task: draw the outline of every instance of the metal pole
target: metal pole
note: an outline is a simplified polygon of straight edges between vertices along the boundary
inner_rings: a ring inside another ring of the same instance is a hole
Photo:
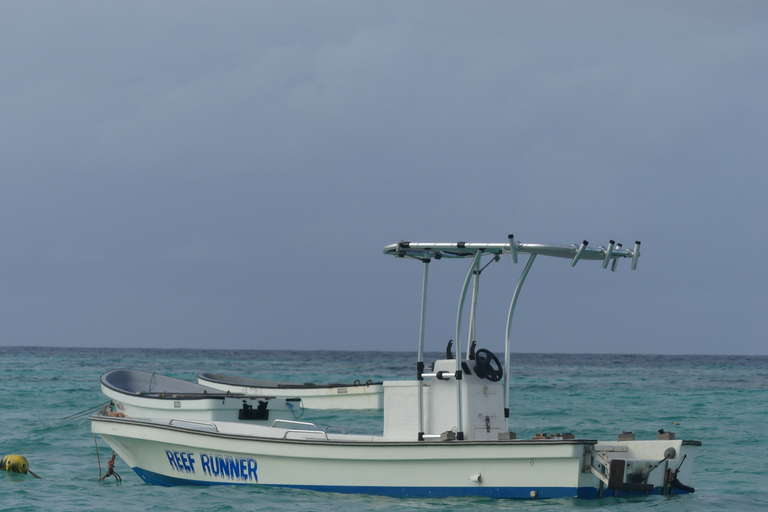
[[[460,333],[462,318],[462,314],[469,283],[474,271],[476,268],[481,256],[481,251],[477,251],[473,259],[472,263],[465,279],[460,298],[457,316],[457,320],[455,338],[456,336],[457,364],[457,371],[460,370]]]
[[[508,430],[509,426],[509,379],[510,357],[510,337],[512,320],[517,301],[522,287],[536,257],[536,253],[532,253],[519,279],[513,295],[508,315],[506,328],[505,349],[504,389],[504,402],[506,405],[505,414]]]
[[[423,405],[423,380],[422,375],[424,367],[423,360],[426,307],[427,293],[428,275],[430,259],[424,257],[423,275],[422,296],[418,356],[417,368],[418,390],[418,420],[419,438],[423,440],[424,428]]]
[[[476,309],[479,290],[479,282],[480,274],[479,267],[480,261],[479,258],[476,265],[474,268],[474,272],[473,293],[470,314],[470,321],[469,334],[467,342],[466,354],[466,358],[469,359],[469,355],[471,343],[476,340],[475,334],[476,318]]]
[[[455,358],[456,362],[456,369],[457,375],[460,375],[461,369],[460,340],[460,332],[463,308],[470,280],[483,252],[478,250],[475,255],[464,282],[460,299],[457,316],[456,335],[456,347],[457,353]],[[462,379],[456,378],[457,402],[457,439],[462,441],[463,437],[462,405],[461,394],[461,387]]]

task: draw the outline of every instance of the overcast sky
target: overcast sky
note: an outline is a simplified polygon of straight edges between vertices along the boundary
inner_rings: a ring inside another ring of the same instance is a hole
[[[597,263],[538,258],[523,289],[512,329],[513,350],[521,352],[768,354],[766,339],[768,148],[768,1],[338,1],[5,1],[0,9],[0,346],[45,346],[375,350],[417,349],[422,264],[382,255],[381,247],[396,242],[504,242],[511,232],[520,242],[607,245],[609,240],[644,243],[637,271],[623,260],[615,273]],[[477,345],[501,352],[511,292],[524,265],[505,258],[482,272],[478,308]],[[469,261],[441,261],[431,264],[426,349],[440,351],[454,334],[459,295]]]

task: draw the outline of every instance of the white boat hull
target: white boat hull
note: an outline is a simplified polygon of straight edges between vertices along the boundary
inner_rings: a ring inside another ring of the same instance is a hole
[[[468,496],[473,495],[501,498],[595,498],[600,494],[601,481],[587,469],[594,440],[539,440],[416,442],[391,441],[371,436],[355,436],[280,428],[221,423],[205,425],[173,425],[97,416],[91,418],[93,432],[101,436],[144,481],[158,485],[210,485],[229,484],[279,486],[332,492],[359,493],[406,497]],[[693,459],[698,445],[680,441],[668,441],[664,446],[671,447]],[[658,469],[648,480],[657,494],[664,491],[664,470]],[[689,478],[689,473],[681,472],[680,479]]]
[[[131,418],[138,418],[168,420],[176,418],[198,421],[240,421],[240,414],[244,401],[254,409],[259,407],[259,402],[265,402],[257,398],[234,398],[216,399],[212,398],[198,399],[181,399],[153,400],[140,397],[132,397],[115,393],[108,389],[103,389],[104,394],[110,398],[116,412],[122,413]],[[293,419],[301,413],[301,401],[287,402],[283,399],[268,399],[267,404],[267,414],[263,420],[241,420],[259,422],[269,424],[276,419]]]
[[[500,498],[590,498],[636,494],[668,494],[694,492],[690,485],[692,470],[700,442],[676,440],[673,433],[660,430],[656,440],[636,440],[632,432],[622,432],[614,443],[575,438],[571,433],[553,435],[539,434],[533,440],[518,440],[510,430],[509,387],[509,328],[519,290],[537,254],[568,258],[573,266],[581,259],[602,260],[604,269],[613,261],[612,271],[620,258],[630,258],[636,267],[640,242],[631,252],[611,241],[608,248],[590,249],[586,240],[579,246],[554,246],[538,244],[518,244],[510,234],[507,244],[421,244],[402,241],[383,250],[399,258],[409,257],[423,263],[421,323],[415,381],[383,382],[384,429],[381,436],[350,435],[318,430],[314,424],[280,420],[269,425],[222,421],[201,421],[188,413],[163,422],[97,415],[91,417],[92,431],[100,436],[147,482],[160,485],[266,485],[345,493],[363,493],[404,497],[480,496]],[[489,349],[477,348],[474,333],[475,306],[483,255],[492,256],[495,262],[508,253],[516,263],[518,252],[531,254],[511,300],[503,364]],[[460,297],[454,351],[450,340],[443,358],[428,365],[423,359],[428,263],[444,258],[473,258]],[[129,372],[112,386],[157,394],[152,374]],[[472,275],[475,281],[466,358],[459,342],[461,315]],[[307,407],[317,407],[305,386],[287,386],[283,396],[301,396]],[[257,387],[234,389],[247,394],[277,395],[277,389]],[[350,395],[351,386],[343,393],[323,385],[317,394]]]
[[[114,370],[104,374],[101,379],[101,390],[110,400],[115,413],[133,418],[165,420],[182,418],[195,421],[245,421],[270,425],[276,419],[292,419],[301,414],[301,400],[260,396],[236,395],[194,383],[138,370]]]

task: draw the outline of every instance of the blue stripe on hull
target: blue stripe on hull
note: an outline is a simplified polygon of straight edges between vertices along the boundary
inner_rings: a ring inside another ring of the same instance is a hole
[[[480,496],[492,498],[517,499],[532,499],[531,492],[536,491],[536,499],[570,498],[591,499],[598,499],[598,489],[590,487],[577,488],[567,487],[547,487],[543,488],[523,487],[400,487],[370,486],[344,486],[280,485],[274,487],[282,487],[323,492],[331,492],[349,494],[365,494],[395,497],[447,497]],[[255,485],[235,482],[213,482],[185,479],[168,476],[148,471],[138,468],[133,468],[142,480],[147,483],[160,486],[170,486]],[[636,492],[615,491],[617,497],[638,496],[646,493]],[[614,497],[614,491],[605,489],[604,497]],[[661,494],[661,488],[657,486],[651,494]],[[673,494],[688,494],[684,491],[675,489]]]
[[[596,490],[589,488],[580,489],[565,487],[531,488],[523,487],[468,487],[464,488],[450,487],[397,487],[375,486],[323,486],[301,485],[282,485],[278,487],[326,492],[366,494],[396,497],[439,497],[480,496],[496,498],[531,498],[531,491],[535,490],[539,499],[552,498],[572,498],[586,494],[593,494],[596,498]],[[186,479],[168,476],[148,471],[138,468],[132,468],[144,482],[155,485],[165,486],[193,485],[198,486],[221,485],[255,485],[235,482],[212,482]]]
[[[604,489],[603,494],[603,498],[624,497],[630,497],[642,495],[662,495],[663,491],[661,486],[659,486],[654,488],[652,492],[648,493],[644,493],[639,491],[628,491],[618,490]],[[676,495],[689,494],[688,492],[681,490],[672,488],[668,488],[667,495]],[[595,494],[594,498],[597,498],[597,489],[594,489]]]

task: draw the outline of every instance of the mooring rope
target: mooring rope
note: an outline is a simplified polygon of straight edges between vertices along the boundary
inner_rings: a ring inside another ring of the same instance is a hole
[[[62,421],[78,417],[83,416],[106,405],[110,403],[110,401],[106,401],[94,407],[91,407],[85,410],[66,417],[60,419],[60,421]]]
[[[100,459],[98,447],[97,438],[96,434],[93,434],[96,451],[98,468],[99,470],[99,477],[101,477],[101,472]]]
[[[102,477],[101,472],[100,457],[98,447],[97,438],[94,433],[94,441],[96,449],[97,460],[99,472],[99,477],[96,481],[101,481],[105,479],[110,476],[114,476],[117,482],[121,482],[123,480],[118,473],[114,469],[115,462],[116,458],[114,451],[108,463],[107,471]]]
[[[116,453],[115,455],[114,451],[108,463],[108,469],[106,473],[98,479],[100,481],[105,479],[110,476],[114,476],[117,482],[121,482],[122,480],[120,476],[114,469],[115,462],[116,458]]]

